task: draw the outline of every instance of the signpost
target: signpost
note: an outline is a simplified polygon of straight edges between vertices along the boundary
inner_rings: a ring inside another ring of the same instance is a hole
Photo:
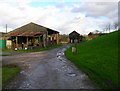
[[[73,46],[72,48],[73,56],[76,50],[75,46],[74,48]]]
[[[72,48],[73,56],[74,54],[77,55],[77,38],[75,41],[75,47],[72,47]]]
[[[75,41],[75,55],[77,55],[77,38]]]

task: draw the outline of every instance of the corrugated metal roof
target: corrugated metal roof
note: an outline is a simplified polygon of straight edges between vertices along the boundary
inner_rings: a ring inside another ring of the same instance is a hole
[[[48,32],[51,31],[59,33],[59,32],[53,30],[42,26],[31,22],[31,23],[25,25],[12,31],[7,34],[7,36],[34,36],[35,34],[39,34],[46,33],[48,30]]]
[[[16,36],[22,34],[24,32],[14,32],[16,33],[7,34],[7,36]]]
[[[31,37],[37,34],[45,34],[47,32],[33,32],[29,33],[25,32],[20,32],[16,33],[12,33],[6,36],[31,36]]]

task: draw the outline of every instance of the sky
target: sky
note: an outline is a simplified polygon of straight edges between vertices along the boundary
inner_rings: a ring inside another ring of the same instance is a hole
[[[31,22],[37,23],[38,24],[52,29],[60,32],[60,34],[68,34],[74,30],[81,34],[87,34],[96,30],[103,31],[106,25],[110,23],[111,24],[115,24],[113,23],[118,22],[118,1],[120,0],[83,0],[58,0],[34,0],[0,0],[0,32],[5,32],[6,30],[6,23],[8,27],[8,32]]]

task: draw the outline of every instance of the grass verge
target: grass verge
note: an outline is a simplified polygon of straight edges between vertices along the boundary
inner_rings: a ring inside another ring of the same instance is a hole
[[[91,79],[95,82],[95,84],[104,89],[116,89],[120,88],[119,84],[118,83],[119,79],[118,78],[118,66],[120,66],[120,64],[118,64],[118,31],[116,31],[109,34],[98,37],[90,41],[83,43],[79,45],[77,45],[77,56],[73,55],[72,51],[72,47],[68,49],[65,53],[66,57],[74,63],[86,73],[90,78]]]
[[[31,50],[14,50],[2,49],[2,52],[38,52],[48,50],[60,47],[61,46],[63,45],[61,44],[57,44],[59,45],[54,45],[49,47],[43,48],[39,48]]]
[[[0,56],[12,56],[12,54],[1,54]]]
[[[10,64],[8,65],[3,65],[2,70],[2,88],[4,89],[11,80],[14,79],[14,78],[20,71],[21,70],[20,67],[19,67],[15,64]]]

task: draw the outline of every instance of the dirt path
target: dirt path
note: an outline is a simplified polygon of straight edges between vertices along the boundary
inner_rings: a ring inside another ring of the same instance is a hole
[[[9,89],[96,89],[99,87],[95,87],[91,81],[89,79],[87,75],[75,66],[75,65],[65,58],[64,53],[64,52],[68,47],[69,49],[69,45],[64,45],[62,47],[47,51],[41,52],[28,53],[24,53],[20,55],[13,56],[3,57],[3,64],[8,63],[17,63],[22,67],[22,71],[20,73],[15,79],[14,81],[10,83],[7,87]]]

